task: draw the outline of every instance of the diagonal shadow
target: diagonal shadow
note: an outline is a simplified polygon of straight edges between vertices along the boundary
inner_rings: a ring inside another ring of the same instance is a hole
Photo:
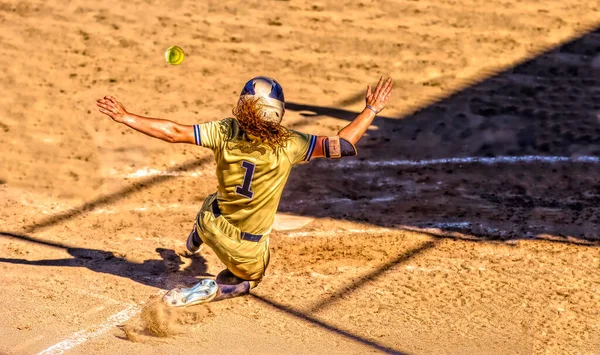
[[[365,100],[365,93],[361,91],[345,99],[338,101],[335,106],[340,106],[342,107],[351,105],[359,103]],[[376,82],[375,85],[371,85],[372,88],[376,87]]]
[[[43,245],[54,248],[63,249],[74,248],[75,246],[57,242],[43,240],[38,238],[34,238],[28,235],[19,233],[0,231],[0,236],[8,237],[11,238],[25,241]]]
[[[22,234],[7,232],[0,232],[1,236],[66,250],[73,258],[33,260],[0,257],[0,262],[22,265],[66,267],[84,267],[96,272],[108,274],[131,279],[136,282],[149,286],[168,290],[176,286],[195,283],[198,276],[214,276],[208,273],[205,259],[198,255],[194,255],[191,259],[191,264],[184,269],[180,271],[180,265],[184,264],[180,256],[174,250],[161,248],[156,249],[162,260],[156,259],[149,259],[139,263],[129,261],[124,257],[109,251],[85,248],[80,248],[66,244],[47,241]]]
[[[597,161],[600,157],[600,105],[597,99],[600,86],[599,48],[600,44],[600,27],[588,32],[440,99],[416,111],[401,117],[379,116],[358,146],[359,156],[335,161],[318,160],[296,168],[290,178],[281,200],[280,211],[301,215],[364,222],[385,227],[412,226],[419,228],[438,228],[487,238],[506,239],[535,238],[569,243],[574,240],[596,243],[600,242],[600,172]],[[312,120],[327,116],[349,121],[357,115],[347,109],[288,102],[285,107]],[[425,163],[452,158],[488,158],[526,156],[550,158],[544,161],[481,163]],[[356,93],[342,103],[353,103],[360,97]],[[583,161],[568,158],[581,156],[596,158]],[[551,157],[566,157],[567,161],[552,161]],[[419,164],[399,164],[407,161]]]
[[[345,99],[339,101],[334,104],[335,106],[342,107],[360,103],[365,101],[365,97],[366,91],[366,87],[365,85],[364,90],[359,91],[355,94]],[[374,82],[370,85],[373,90],[377,87],[377,82]],[[287,108],[287,104],[286,102],[286,106]]]
[[[406,355],[407,353],[402,352],[393,348],[383,345],[375,341],[367,339],[339,328],[326,322],[320,320],[312,316],[292,308],[284,305],[265,297],[251,293],[250,297],[262,302],[278,310],[282,311],[295,317],[313,324],[346,338],[363,344],[387,354],[398,355]]]
[[[311,117],[326,116],[343,119],[343,120],[352,121],[359,113],[339,108],[312,105],[302,104],[294,102],[286,102],[286,110],[296,111],[301,112],[300,115],[306,117],[310,118]],[[396,120],[392,117],[379,115],[374,122],[377,123],[382,120]]]
[[[319,301],[311,308],[311,312],[316,313],[328,307],[337,301],[342,299],[366,285],[394,267],[408,260],[417,255],[425,252],[435,247],[438,241],[430,241],[424,243],[417,247],[397,257],[365,275],[360,277],[353,282],[347,285],[342,289],[336,292],[327,298]]]
[[[131,185],[120,189],[112,193],[101,196],[78,207],[76,207],[62,213],[58,213],[40,221],[32,224],[24,228],[26,233],[31,233],[39,229],[57,224],[90,211],[98,207],[118,201],[134,193],[139,191],[175,178],[177,176],[168,174],[185,172],[200,167],[213,159],[212,155],[202,158],[189,161],[167,170],[167,175],[159,175],[142,179],[141,181],[136,181]]]

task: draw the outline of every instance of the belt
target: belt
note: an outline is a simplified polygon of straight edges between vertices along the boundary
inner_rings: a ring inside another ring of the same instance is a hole
[[[247,232],[241,231],[240,237],[244,240],[255,242],[259,242],[263,236],[263,235],[256,234],[252,234]],[[217,199],[215,199],[212,204],[211,207],[212,207],[212,211],[215,217],[216,218],[222,215],[220,208],[219,208]]]

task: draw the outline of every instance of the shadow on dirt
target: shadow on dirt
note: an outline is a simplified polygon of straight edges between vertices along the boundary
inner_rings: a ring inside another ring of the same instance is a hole
[[[355,334],[340,329],[328,323],[318,319],[305,312],[300,311],[288,306],[262,296],[254,294],[249,295],[254,299],[295,317],[311,323],[331,332],[336,334],[363,344],[383,353],[395,355],[402,355],[407,353],[405,353],[390,347],[381,344],[373,340],[367,339]]]
[[[212,156],[208,156],[200,159],[191,160],[166,170],[167,174],[153,176],[141,179],[129,186],[120,189],[110,194],[101,196],[82,205],[76,208],[71,209],[64,212],[55,214],[24,228],[27,233],[31,233],[43,228],[55,225],[68,220],[95,209],[121,200],[134,193],[149,187],[165,182],[174,178],[176,174],[196,169],[213,160]]]
[[[365,222],[388,227],[410,226],[431,227],[494,239],[555,237],[559,240],[600,241],[600,55],[600,28],[557,48],[484,80],[405,117],[378,117],[373,124],[374,128],[358,143],[359,157],[332,161],[320,160],[295,168],[283,196],[280,210],[297,214]],[[285,107],[312,119],[327,116],[349,121],[357,114],[348,110],[288,102]],[[359,95],[346,100],[347,104],[363,100]],[[449,158],[463,158],[455,161],[443,161]]]
[[[162,259],[151,259],[138,263],[127,260],[124,256],[114,252],[94,249],[80,248],[42,240],[21,234],[5,232],[0,232],[0,236],[62,249],[66,250],[73,258],[33,260],[0,257],[0,262],[25,265],[69,267],[84,267],[96,272],[104,273],[127,278],[145,285],[168,290],[183,284],[191,284],[197,282],[196,277],[207,276],[215,276],[206,272],[207,268],[206,262],[200,255],[186,256],[188,266],[181,270],[182,265],[186,264],[180,255],[171,249],[157,248],[156,251]]]
[[[158,248],[157,251],[163,260],[147,260],[142,263],[132,262],[113,252],[94,249],[72,247],[65,244],[47,241],[22,234],[6,232],[0,232],[0,236],[16,239],[25,242],[39,244],[55,248],[65,249],[73,258],[35,260],[33,261],[22,259],[0,257],[0,263],[10,263],[20,265],[51,266],[66,267],[85,267],[93,271],[127,278],[145,285],[167,290],[185,284],[190,285],[197,282],[197,277],[213,275],[206,273],[206,261],[200,256],[192,256],[190,265],[180,272],[180,265],[184,264],[180,255],[173,250]],[[318,326],[326,330],[360,343],[387,354],[401,355],[405,353],[359,335],[346,331],[312,316],[308,313],[299,311],[270,299],[259,295],[249,294],[252,298],[293,316]],[[408,260],[413,256],[433,247],[435,243],[429,242],[418,248],[387,263],[379,269],[367,275],[326,300],[315,305],[313,312],[326,307],[326,305],[354,291],[364,285],[364,281],[372,280],[399,263]]]

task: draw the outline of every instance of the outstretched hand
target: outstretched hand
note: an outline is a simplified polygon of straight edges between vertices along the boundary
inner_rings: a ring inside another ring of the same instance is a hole
[[[370,85],[368,85],[365,97],[366,99],[366,105],[370,106],[376,110],[376,113],[381,112],[385,107],[390,96],[392,92],[393,86],[391,76],[383,83],[383,77],[381,77],[373,93]]]
[[[96,102],[100,112],[105,114],[112,118],[114,121],[122,123],[124,119],[128,113],[125,109],[124,106],[113,97],[111,96],[106,96],[102,99],[98,99]]]

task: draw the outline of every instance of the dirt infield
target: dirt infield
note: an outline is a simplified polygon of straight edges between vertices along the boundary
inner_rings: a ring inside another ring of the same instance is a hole
[[[0,306],[0,354],[255,354],[600,354],[600,20],[598,1],[332,1],[139,1],[135,2],[74,0],[60,5],[44,1],[0,2],[0,50],[5,64],[0,67]],[[267,277],[250,296],[182,310],[167,309],[158,302],[165,289],[194,282],[196,276],[214,276],[223,268],[210,249],[191,259],[179,255],[202,199],[217,188],[211,153],[195,146],[169,145],[116,125],[96,111],[95,99],[111,93],[131,111],[190,124],[227,117],[245,80],[263,74],[275,77],[283,85],[287,101],[286,125],[321,136],[335,133],[363,107],[364,87],[382,75],[392,75],[396,84],[392,101],[358,145],[359,158],[308,163],[294,169],[279,208],[291,224],[279,224],[271,239],[272,257]],[[173,44],[187,51],[182,66],[167,66],[162,53]]]

